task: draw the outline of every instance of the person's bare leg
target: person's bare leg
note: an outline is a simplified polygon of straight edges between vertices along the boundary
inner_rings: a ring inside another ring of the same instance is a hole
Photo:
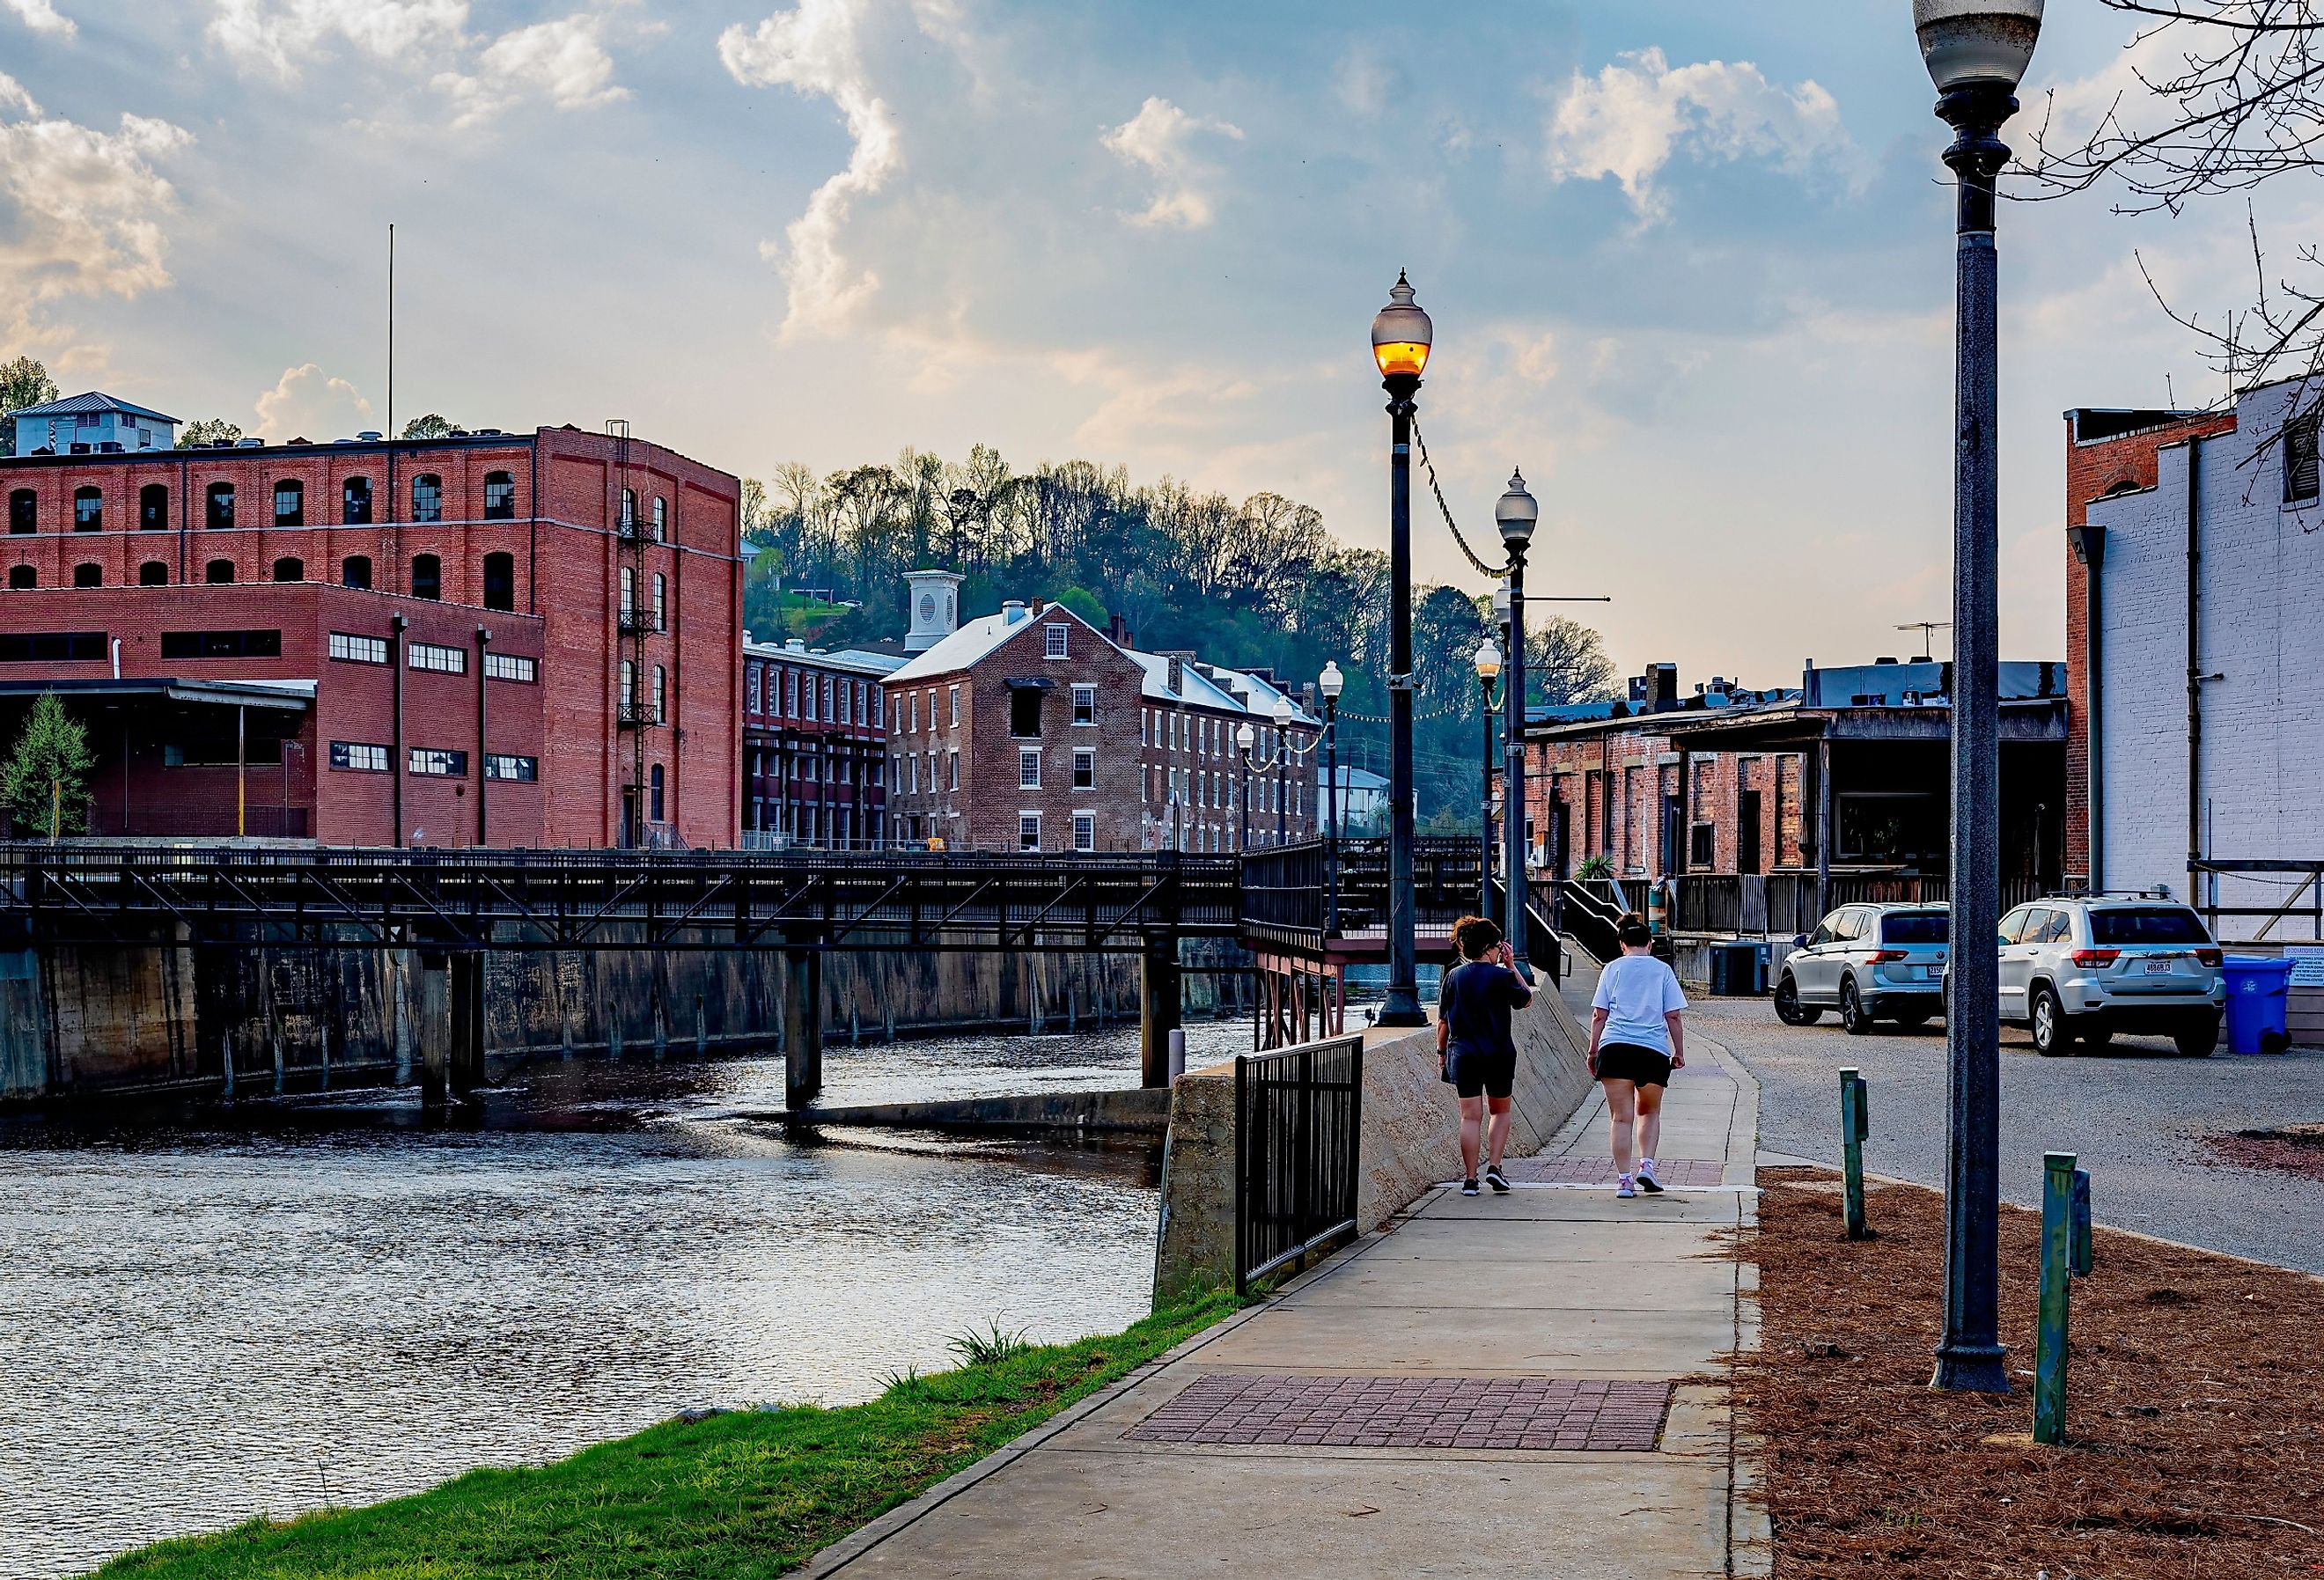
[[[1601,1082],[1609,1113],[1612,1156],[1618,1175],[1632,1175],[1631,1146],[1636,1115],[1637,1087],[1628,1080],[1610,1079]]]
[[[1464,1179],[1475,1179],[1478,1176],[1481,1123],[1486,1099],[1480,1097],[1460,1097],[1461,1124],[1461,1145],[1464,1166]]]
[[[1660,1130],[1660,1115],[1665,1088],[1655,1085],[1642,1085],[1636,1087],[1637,1156],[1644,1160],[1658,1158],[1657,1147]]]
[[[1492,1167],[1499,1168],[1503,1160],[1510,1123],[1511,1098],[1487,1098],[1489,1119],[1487,1129],[1487,1148],[1488,1160]]]

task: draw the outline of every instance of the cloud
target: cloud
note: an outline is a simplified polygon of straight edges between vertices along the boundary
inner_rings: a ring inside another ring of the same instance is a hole
[[[209,37],[244,69],[262,68],[286,80],[295,79],[302,65],[339,43],[378,60],[394,60],[459,45],[465,39],[468,14],[466,0],[217,0]]]
[[[354,433],[368,427],[374,414],[372,405],[349,381],[326,374],[318,365],[311,362],[284,370],[274,388],[259,396],[254,405],[261,434],[322,437]]]
[[[1849,160],[1854,152],[1831,95],[1812,79],[1788,89],[1772,83],[1752,63],[1710,61],[1672,69],[1659,48],[1622,55],[1591,79],[1577,70],[1549,114],[1546,130],[1547,165],[1553,180],[1616,179],[1642,220],[1663,217],[1667,202],[1655,183],[1657,174],[1680,152],[1719,161],[1772,155],[1785,170],[1803,171],[1819,160]]]
[[[446,72],[438,74],[433,85],[448,94],[460,107],[455,125],[473,125],[529,97],[545,97],[561,112],[596,108],[632,97],[630,90],[613,83],[614,62],[604,44],[604,18],[577,13],[562,19],[533,24],[505,33],[480,51],[475,73]]]
[[[69,40],[77,34],[77,26],[72,20],[57,13],[51,0],[0,0],[0,7],[15,14],[23,24],[34,32],[51,33]]]
[[[0,111],[17,117],[0,120],[0,296],[21,304],[73,295],[111,294],[132,296],[169,283],[163,221],[176,208],[174,190],[150,162],[190,143],[191,134],[169,122],[124,114],[114,133],[46,115],[19,83],[0,72]]]
[[[1343,55],[1334,73],[1333,92],[1342,106],[1354,114],[1367,117],[1376,117],[1385,110],[1395,77],[1391,69],[1366,49],[1355,49]]]
[[[1102,134],[1102,145],[1130,164],[1143,168],[1158,180],[1159,189],[1145,210],[1124,217],[1133,225],[1197,229],[1209,226],[1215,217],[1214,202],[1202,184],[1211,171],[1194,156],[1190,145],[1198,134],[1208,133],[1240,141],[1243,132],[1223,120],[1190,116],[1165,97],[1148,97],[1135,117]]]

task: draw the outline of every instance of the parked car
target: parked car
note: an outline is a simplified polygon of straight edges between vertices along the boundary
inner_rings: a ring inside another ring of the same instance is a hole
[[[1944,906],[1925,904],[1855,904],[1837,909],[1797,944],[1780,966],[1773,996],[1777,1016],[1788,1025],[1812,1025],[1827,1008],[1837,1010],[1847,1031],[1859,1035],[1868,1032],[1877,1020],[1892,1020],[1911,1027],[1923,1024],[1941,1012],[1950,919]]]
[[[2095,1049],[2103,1048],[2116,1032],[2169,1035],[2183,1056],[2207,1057],[2216,1049],[2226,997],[2222,952],[2194,910],[2170,900],[2061,896],[2018,907],[2004,917],[1998,927],[2000,1014],[2003,1021],[2029,1028],[2037,1053],[2053,1057],[2069,1051],[2076,1039]]]

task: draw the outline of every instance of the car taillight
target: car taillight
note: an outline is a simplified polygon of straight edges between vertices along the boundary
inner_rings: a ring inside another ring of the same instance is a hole
[[[2223,965],[2223,952],[2218,948],[2199,948],[2192,952],[2199,964],[2206,967],[2218,968]]]
[[[1883,949],[1872,952],[1868,957],[1868,963],[1874,965],[1901,962],[1908,959],[1908,954],[1903,951]]]
[[[2113,965],[2120,957],[2120,950],[2113,948],[2089,948],[2074,951],[2070,957],[2074,964],[2084,968],[2102,967]]]

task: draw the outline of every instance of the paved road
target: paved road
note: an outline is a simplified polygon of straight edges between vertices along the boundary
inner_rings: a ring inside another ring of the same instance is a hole
[[[2180,1058],[2164,1039],[2117,1038],[2107,1055],[2043,1059],[2022,1031],[2003,1032],[2002,1186],[2006,1200],[2038,1206],[2044,1150],[2074,1150],[2093,1177],[2095,1215],[2103,1223],[2324,1274],[2324,1181],[2225,1165],[2202,1144],[2202,1135],[2324,1118],[2324,1053],[2305,1050],[2274,1058]],[[1839,1155],[1837,1069],[1854,1065],[1868,1084],[1872,1126],[1867,1169],[1932,1185],[1941,1184],[1945,1123],[1944,1039],[1941,1022],[1914,1031],[1886,1026],[1870,1037],[1849,1037],[1830,1018],[1809,1029],[1782,1027],[1766,1000],[1698,1000],[1689,1023],[1734,1053],[1760,1081],[1762,1149],[1835,1162]]]

